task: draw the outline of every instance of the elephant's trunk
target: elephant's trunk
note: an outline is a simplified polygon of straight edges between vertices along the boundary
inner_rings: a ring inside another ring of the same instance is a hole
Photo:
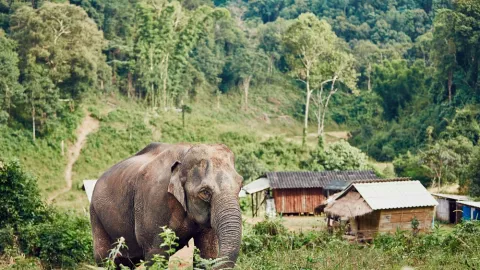
[[[232,194],[228,195],[219,195],[214,197],[212,201],[211,218],[212,227],[213,227],[217,235],[219,247],[219,251],[218,258],[224,258],[229,261],[222,264],[220,268],[233,268],[238,256],[241,244],[242,226],[242,222],[241,213],[237,197]]]

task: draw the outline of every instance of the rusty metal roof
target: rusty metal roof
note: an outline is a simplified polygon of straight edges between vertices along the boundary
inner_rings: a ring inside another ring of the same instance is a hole
[[[281,189],[304,188],[325,188],[330,185],[334,185],[338,181],[338,185],[343,187],[357,180],[379,179],[372,170],[360,171],[352,171],[339,171],[303,172],[268,172],[266,175],[270,182],[271,189]]]
[[[438,202],[433,197],[419,181],[396,181],[392,182],[360,183],[353,183],[351,186],[355,188],[373,210],[417,207],[432,206],[438,205]],[[351,188],[345,190],[341,196],[351,189]]]

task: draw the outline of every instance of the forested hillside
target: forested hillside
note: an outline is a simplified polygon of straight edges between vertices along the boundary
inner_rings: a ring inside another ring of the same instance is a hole
[[[396,175],[416,177],[426,184],[460,183],[463,191],[479,195],[478,172],[472,162],[478,160],[479,112],[480,3],[475,0],[367,0],[363,1],[343,0],[281,0],[221,1],[199,0],[170,1],[164,0],[112,0],[28,1],[0,0],[0,89],[0,145],[4,158],[19,158],[39,174],[46,195],[62,186],[62,170],[66,163],[61,146],[75,140],[75,130],[86,112],[100,120],[100,130],[91,137],[97,143],[87,145],[77,165],[79,173],[74,178],[98,177],[99,172],[153,140],[227,143],[236,152],[239,169],[249,180],[268,170],[313,170],[359,168],[367,165],[366,157],[343,141],[334,147],[324,146],[325,130],[349,131],[352,135],[348,141],[375,161],[394,162]],[[47,159],[52,163],[52,170],[41,170]],[[351,159],[349,155],[355,156],[353,165],[344,162]],[[101,153],[112,153],[102,158]]]

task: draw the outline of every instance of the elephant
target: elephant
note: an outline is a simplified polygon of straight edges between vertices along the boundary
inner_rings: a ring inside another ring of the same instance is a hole
[[[90,210],[95,261],[99,264],[107,257],[117,239],[123,236],[128,249],[121,250],[121,257],[116,259],[114,263],[132,266],[142,260],[150,263],[154,254],[160,254],[168,257],[165,249],[160,247],[162,240],[159,235],[162,226],[166,226],[174,231],[179,239],[177,250],[185,246],[193,238],[202,258],[224,258],[223,263],[219,268],[230,268],[234,266],[239,253],[242,231],[242,220],[238,197],[243,179],[236,171],[234,165],[234,154],[227,146],[220,144],[178,144],[152,143],[131,157],[118,163],[105,172],[96,183],[91,199]]]

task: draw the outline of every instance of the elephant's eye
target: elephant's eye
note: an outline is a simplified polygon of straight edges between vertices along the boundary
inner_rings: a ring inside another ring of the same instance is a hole
[[[203,191],[200,191],[199,197],[203,200],[207,202],[209,202],[211,198],[211,192],[209,190],[205,189],[201,190]]]

